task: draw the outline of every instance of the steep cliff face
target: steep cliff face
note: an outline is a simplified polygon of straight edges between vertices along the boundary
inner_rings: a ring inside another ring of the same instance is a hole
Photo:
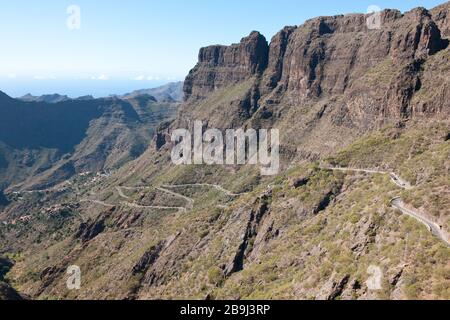
[[[432,16],[433,14],[433,19],[436,23],[441,31],[442,35],[446,38],[448,39],[450,36],[450,3],[448,2],[446,3],[441,5],[431,10]]]
[[[213,91],[245,80],[255,75],[261,74],[265,69],[267,65],[268,53],[268,45],[264,36],[257,32],[253,32],[247,37],[243,38],[239,44],[234,44],[230,46],[212,46],[201,49],[199,55],[199,62],[186,78],[184,86],[185,100],[203,98]]]
[[[305,99],[315,98],[325,95],[342,94],[365,74],[369,70],[389,57],[397,64],[406,64],[418,59],[425,59],[429,56],[444,48],[444,42],[441,38],[439,30],[425,9],[416,9],[403,16],[397,11],[384,11],[381,16],[381,28],[377,30],[368,30],[366,23],[367,15],[355,15],[319,18],[308,21],[289,36],[280,80],[273,88],[280,86],[296,101],[301,102]],[[285,31],[281,31],[281,35],[275,36],[275,42],[271,47],[271,54],[278,51],[278,41]]]
[[[442,98],[431,107],[412,103],[413,97],[426,84],[435,80],[423,76],[427,61],[429,67],[438,63],[431,59],[436,54],[446,50],[449,42],[442,35],[439,27],[446,28],[448,4],[431,13],[422,7],[403,14],[395,10],[386,10],[380,13],[380,29],[369,29],[367,23],[369,16],[361,14],[315,18],[298,27],[286,27],[273,37],[268,48],[264,36],[254,32],[238,44],[230,46],[214,46],[201,49],[197,66],[190,72],[185,85],[185,95],[188,102],[205,99],[209,94],[246,81],[247,87],[241,95],[241,108],[254,109],[242,118],[243,122],[254,115],[259,120],[266,118],[284,107],[299,107],[326,100],[328,114],[334,113],[333,119],[335,123],[344,113],[345,121],[355,128],[366,129],[374,126],[377,121],[404,119],[416,115],[437,115],[449,106]],[[232,102],[233,114],[239,113],[238,103]],[[359,119],[358,115],[364,114],[371,120]],[[192,107],[191,115],[198,116]],[[209,102],[211,110],[217,106]],[[226,114],[221,105],[220,112]],[[263,109],[258,114],[255,109]]]
[[[198,64],[188,74],[184,87],[185,102],[177,119],[172,126],[160,134],[157,149],[162,148],[173,129],[192,126],[194,120],[202,120],[206,126],[224,130],[233,127],[278,128],[282,134],[282,153],[289,161],[295,158],[317,160],[347,145],[363,134],[389,123],[396,123],[411,119],[445,118],[450,109],[450,105],[447,98],[450,91],[449,50],[447,40],[440,29],[446,26],[448,8],[448,4],[429,11],[420,7],[403,14],[396,10],[383,10],[379,16],[379,28],[374,28],[368,23],[373,16],[361,14],[344,15],[311,19],[300,26],[286,27],[274,36],[268,46],[264,37],[257,32],[253,32],[239,43],[229,46],[213,46],[200,49]],[[327,140],[327,145],[317,143],[317,139]]]

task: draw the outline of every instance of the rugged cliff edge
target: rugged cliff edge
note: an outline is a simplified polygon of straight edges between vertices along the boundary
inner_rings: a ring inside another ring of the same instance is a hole
[[[271,107],[282,104],[294,107],[320,99],[335,99],[339,96],[345,96],[347,106],[354,104],[352,112],[357,108],[368,114],[385,118],[400,118],[414,115],[433,114],[448,111],[446,101],[429,101],[411,105],[413,97],[421,88],[424,81],[433,81],[433,79],[423,79],[423,67],[427,62],[434,63],[433,56],[447,48],[448,42],[444,37],[448,20],[447,16],[448,4],[429,12],[423,8],[418,8],[404,14],[394,10],[386,10],[381,13],[381,28],[369,30],[366,24],[369,15],[352,15],[315,18],[298,27],[286,27],[273,37],[269,45],[261,34],[253,32],[239,43],[231,46],[213,46],[200,49],[198,65],[189,73],[184,88],[187,102],[200,100],[212,92],[256,77],[253,90],[259,91],[261,97],[256,97],[258,108]],[[378,104],[378,109],[372,111],[369,105]],[[425,103],[433,103],[432,109]],[[438,25],[444,28],[443,35]],[[445,84],[438,82],[438,88]]]
[[[184,84],[185,100],[204,98],[213,91],[237,83],[241,82],[255,75],[260,75],[267,68],[269,47],[265,38],[257,31],[251,33],[248,37],[243,38],[239,44],[235,44],[229,47],[216,45],[200,49],[199,56],[199,61],[197,65],[189,74],[186,79]]]
[[[369,29],[367,25],[369,15],[358,14],[310,19],[300,26],[286,27],[273,37],[269,45],[261,34],[253,32],[239,43],[228,46],[213,46],[200,49],[198,64],[188,74],[184,87],[185,101],[182,113],[173,127],[188,127],[196,120],[203,120],[211,127],[226,128],[243,126],[260,127],[276,127],[283,130],[285,145],[283,149],[287,157],[292,157],[295,149],[303,149],[296,157],[317,158],[348,144],[361,134],[390,123],[402,122],[411,119],[445,119],[450,109],[448,98],[450,83],[447,66],[450,61],[447,36],[448,15],[448,3],[430,11],[423,8],[418,8],[404,14],[396,10],[386,10],[380,13],[380,29]],[[318,136],[329,141],[326,149],[315,142]]]

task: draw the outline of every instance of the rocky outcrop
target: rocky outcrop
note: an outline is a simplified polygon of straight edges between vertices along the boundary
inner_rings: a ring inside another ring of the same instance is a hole
[[[157,244],[153,246],[147,251],[144,254],[141,258],[136,264],[133,268],[132,273],[134,274],[145,273],[150,267],[158,258],[161,252],[164,248],[166,245],[166,241],[162,241]]]
[[[5,282],[5,276],[10,270],[13,266],[14,262],[6,257],[0,256],[0,301],[3,300],[22,300],[25,298],[15,290],[9,283]]]
[[[142,288],[155,286],[163,284],[166,279],[171,277],[174,274],[178,272],[179,264],[180,260],[188,253],[180,252],[174,244],[179,238],[182,232],[179,232],[159,242],[146,251],[136,264],[132,267],[132,275],[138,278],[139,284],[131,291],[131,298]]]
[[[257,198],[253,205],[253,207],[249,212],[249,219],[241,240],[232,260],[224,267],[224,274],[227,278],[234,273],[238,272],[244,269],[244,261],[251,256],[254,249],[263,239],[258,239],[261,241],[255,241],[261,230],[263,225],[263,220],[266,218],[270,211],[269,205],[271,196],[271,191]],[[273,232],[273,224],[270,224],[265,232],[266,235]],[[268,236],[264,238],[268,241]],[[253,245],[249,244],[253,243]]]
[[[216,45],[200,49],[198,63],[185,79],[184,88],[185,100],[203,98],[213,91],[248,79],[256,75],[260,75],[266,68],[268,60],[268,44],[264,36],[257,32],[253,32],[247,37],[243,38],[239,44],[234,44],[230,46],[224,46]]]
[[[431,10],[431,12],[433,19],[436,23],[440,30],[442,34],[446,39],[450,38],[450,2],[441,5]]]
[[[13,301],[16,300],[24,300],[24,298],[13,288],[7,283],[0,281],[0,301],[3,300]]]
[[[295,189],[299,188],[305,185],[309,182],[309,176],[301,176],[299,177],[294,177],[290,179],[290,186]]]
[[[318,200],[317,204],[313,207],[312,213],[313,215],[317,214],[325,209],[332,204],[342,191],[342,182],[337,182],[327,187],[322,191],[322,195]]]
[[[14,264],[10,259],[0,256],[0,281],[4,281],[4,277],[9,271]]]
[[[106,221],[114,212],[116,208],[111,208],[110,210],[98,216],[95,220],[81,223],[78,230],[75,235],[75,239],[80,239],[83,244],[95,238],[105,230],[106,226]]]
[[[159,131],[154,141],[157,151],[169,145],[170,131],[180,128],[191,128],[194,120],[203,120],[206,126],[223,130],[240,127],[265,128],[278,128],[284,132],[283,144],[280,148],[282,156],[287,162],[293,159],[316,160],[346,145],[362,134],[386,124],[416,118],[444,118],[450,107],[447,97],[450,93],[449,70],[442,66],[448,65],[448,40],[443,37],[439,27],[444,24],[445,7],[439,11],[418,8],[404,14],[397,10],[385,10],[380,13],[380,28],[368,28],[369,15],[357,14],[315,18],[307,21],[302,25],[286,27],[273,37],[269,45],[261,34],[253,32],[239,43],[228,46],[213,46],[200,49],[198,63],[187,76],[184,87],[185,101],[180,113],[171,126]],[[326,148],[316,143],[316,137],[329,140]],[[344,139],[337,136],[335,132],[342,132]],[[434,20],[439,14],[440,22]]]
[[[59,277],[65,272],[65,268],[61,266],[51,266],[46,268],[41,272],[40,277],[41,284],[39,290],[38,289],[39,294],[41,293],[48,287]]]
[[[264,92],[275,89],[282,76],[284,64],[284,59],[289,42],[290,35],[298,28],[296,27],[286,27],[273,37],[270,43],[269,52],[268,67],[265,73]]]
[[[321,289],[320,292],[316,297],[317,300],[335,300],[339,298],[342,294],[348,283],[351,276],[347,274],[342,277],[338,278],[335,274]]]
[[[432,20],[430,14],[425,9],[419,8],[402,16],[399,11],[387,10],[382,13],[380,30],[367,30],[365,15],[355,15],[328,17],[322,17],[308,21],[302,26],[294,30],[290,28],[285,29],[275,36],[271,45],[269,65],[266,75],[269,79],[269,88],[274,88],[277,94],[283,93],[289,97],[291,101],[299,103],[303,102],[307,99],[312,99],[330,95],[342,94],[353,86],[371,68],[389,58],[393,59],[397,64],[409,64],[418,59],[424,59],[444,48],[445,44],[436,25]]]
[[[154,136],[151,145],[153,149],[158,151],[162,149],[165,145],[170,144],[171,144],[171,140],[170,129],[171,122],[162,122],[157,128]]]

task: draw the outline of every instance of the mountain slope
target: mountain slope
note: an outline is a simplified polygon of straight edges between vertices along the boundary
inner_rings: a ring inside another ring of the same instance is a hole
[[[448,25],[447,4],[429,11],[420,7],[404,14],[394,10],[381,12],[382,29],[367,30],[365,14],[315,18],[298,27],[286,27],[268,43],[260,33],[253,32],[239,43],[229,46],[212,46],[200,50],[199,61],[184,82],[185,100],[175,121],[160,125],[150,147],[137,159],[122,166],[110,176],[73,177],[67,190],[35,194],[7,195],[12,203],[0,214],[0,235],[4,244],[0,251],[20,253],[17,263],[8,276],[14,286],[33,298],[160,299],[196,298],[206,299],[449,299],[449,247],[422,224],[393,207],[391,199],[400,197],[407,207],[439,225],[447,236],[450,229],[449,195],[450,191],[449,106],[450,53],[444,29]],[[172,130],[191,127],[195,120],[203,120],[207,128],[279,128],[281,136],[282,169],[278,176],[264,177],[257,166],[174,166],[170,159]],[[65,270],[70,265],[79,265],[83,275],[83,285],[80,291],[68,291],[65,285]],[[400,187],[389,175],[375,172],[394,172],[410,184],[411,188]],[[370,287],[373,270],[380,270],[380,288]],[[347,172],[329,169],[334,167],[361,169]]]
[[[131,101],[116,99],[71,100],[51,103],[35,102],[24,102],[4,96],[0,101],[0,171],[1,181],[0,188],[5,188],[9,185],[24,182],[28,187],[45,188],[69,178],[74,174],[89,171],[110,170],[140,155],[149,143],[157,124],[174,116],[176,109],[176,104],[160,104],[153,100]]]

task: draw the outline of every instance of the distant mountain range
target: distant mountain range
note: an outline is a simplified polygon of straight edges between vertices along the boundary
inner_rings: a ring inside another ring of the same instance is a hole
[[[147,89],[142,89],[138,90],[122,95],[113,95],[109,97],[123,98],[124,99],[133,98],[137,96],[148,95],[155,97],[156,101],[161,102],[181,102],[183,99],[183,82],[182,81],[178,82],[170,83],[159,87]],[[39,96],[36,96],[29,93],[17,99],[26,102],[36,102],[57,103],[71,100],[80,101],[92,100],[95,98],[90,95],[83,96],[76,98],[71,98],[66,95],[54,94],[47,94]]]
[[[177,85],[167,85],[167,92],[162,88],[152,89],[162,101],[160,102],[154,97],[147,94],[135,94],[124,97],[111,97],[98,99],[88,96],[72,99],[66,96],[56,94],[37,97],[28,95],[16,100],[0,91],[0,190],[15,185],[16,188],[48,188],[78,173],[89,171],[111,170],[137,157],[146,150],[159,123],[172,119],[177,111]]]
[[[57,103],[67,101],[83,101],[92,100],[96,99],[93,96],[89,95],[83,96],[76,98],[71,98],[66,95],[54,94],[48,94],[39,96],[35,96],[30,94],[28,94],[18,98],[16,99],[26,102],[38,102],[53,103]]]
[[[68,96],[64,95],[55,94],[51,94],[39,96],[34,96],[30,94],[28,94],[21,97],[18,99],[21,100],[25,102],[37,102],[56,103],[71,100]]]
[[[137,90],[127,94],[123,95],[122,98],[132,98],[137,96],[146,95],[150,95],[156,98],[157,101],[162,102],[182,102],[184,95],[183,90],[183,86],[184,82],[181,81],[179,82],[170,83],[160,87],[148,89]]]

